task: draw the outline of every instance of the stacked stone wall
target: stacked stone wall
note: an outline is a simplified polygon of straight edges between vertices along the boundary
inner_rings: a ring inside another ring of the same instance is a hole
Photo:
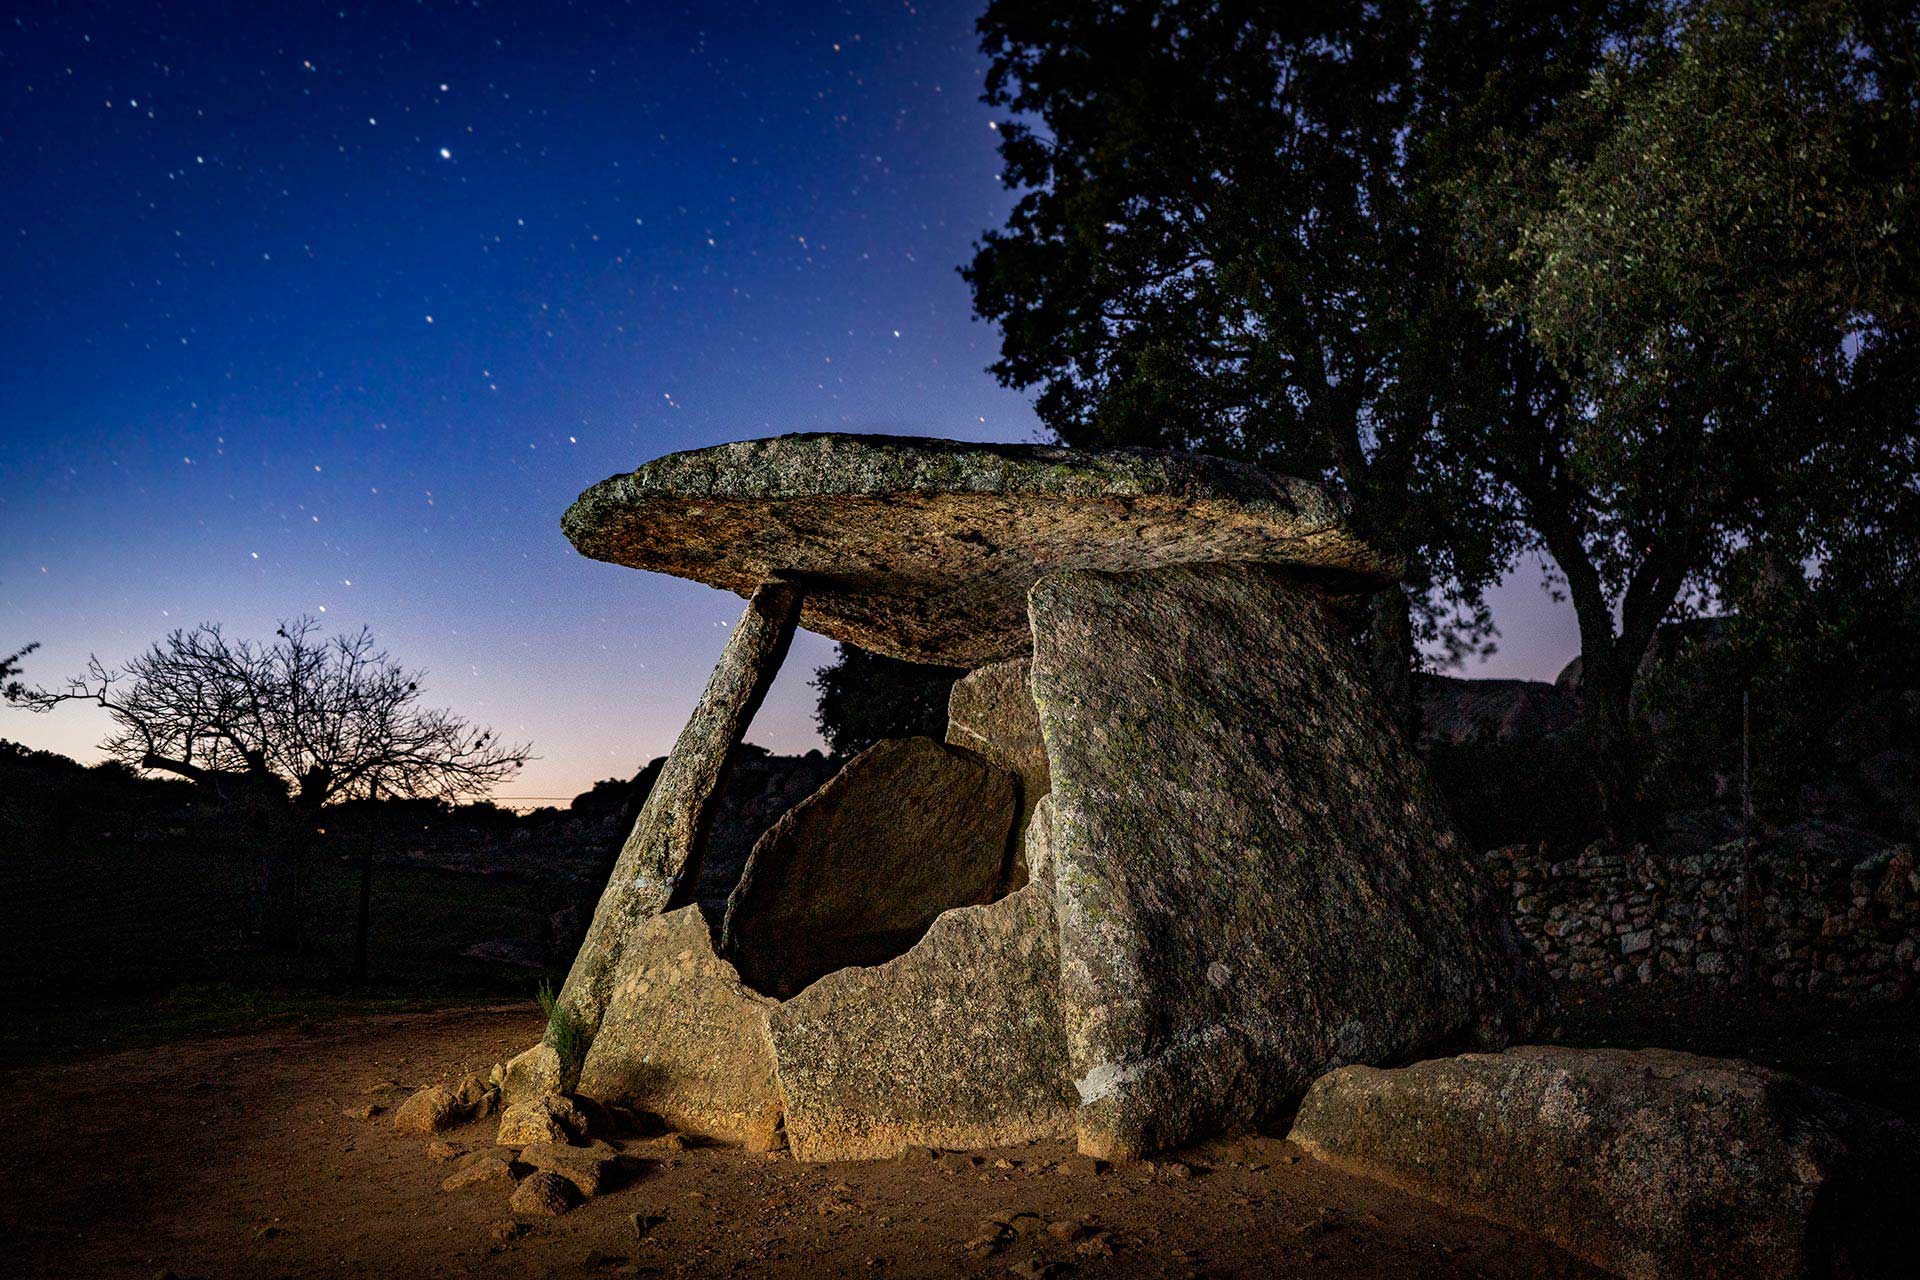
[[[1843,853],[1831,839],[1780,837],[1753,843],[1750,858],[1740,840],[1682,854],[1640,844],[1624,849],[1599,843],[1569,855],[1526,844],[1496,849],[1486,855],[1489,874],[1506,896],[1519,929],[1536,946],[1555,981],[1606,987],[1695,982],[1721,988],[1738,983],[1749,963],[1751,985],[1789,992],[1825,994],[1860,1002],[1911,1000],[1920,985],[1920,875],[1911,846],[1873,843]],[[1743,911],[1743,862],[1748,886]]]

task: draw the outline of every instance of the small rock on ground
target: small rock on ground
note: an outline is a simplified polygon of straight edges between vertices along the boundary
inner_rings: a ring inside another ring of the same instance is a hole
[[[585,1115],[570,1099],[560,1095],[541,1095],[529,1101],[509,1106],[502,1114],[497,1140],[500,1145],[521,1146],[536,1143],[567,1145],[585,1136],[588,1127]]]
[[[578,1203],[579,1193],[571,1182],[551,1172],[536,1171],[521,1181],[510,1198],[509,1205],[514,1213],[529,1216],[558,1216],[567,1213]]]
[[[407,1099],[394,1114],[394,1127],[401,1132],[427,1134],[435,1133],[457,1124],[461,1117],[459,1102],[454,1093],[444,1086],[434,1085],[422,1089]]]

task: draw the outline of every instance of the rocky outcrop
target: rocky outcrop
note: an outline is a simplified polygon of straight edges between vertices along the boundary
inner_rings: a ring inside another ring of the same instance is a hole
[[[1034,809],[1051,788],[1045,746],[1031,692],[1031,660],[1023,657],[977,669],[955,682],[949,697],[946,738],[949,743],[974,751],[1010,771],[1019,779],[1020,808],[1013,841],[1015,856],[1008,886],[1016,888],[1028,879],[1023,852],[1025,832]]]
[[[628,944],[627,961],[581,1072],[580,1092],[602,1102],[638,1101],[677,1130],[730,1141],[744,1141],[764,1115],[780,1110],[773,1055],[766,1031],[766,1015],[775,1002],[743,985],[735,968],[715,953],[708,925],[698,906],[689,906],[640,923]]]
[[[1311,1153],[1346,1170],[1550,1239],[1565,1249],[1632,1280],[1749,1280],[1902,1274],[1920,1252],[1920,1177],[1912,1135],[1891,1115],[1748,1063],[1672,1052],[1530,1048],[1432,1061],[1397,1070],[1346,1067],[1317,1081],[1301,1105],[1291,1137]]]
[[[1255,565],[1216,564],[1133,573],[1052,572],[1031,593],[1034,695],[1051,765],[1052,838],[1067,1051],[1079,1100],[1077,1138],[1087,1155],[1131,1156],[1271,1118],[1324,1072],[1345,1062],[1389,1060],[1453,1040],[1496,1045],[1532,1021],[1537,980],[1520,939],[1458,848],[1417,765],[1372,699],[1343,639],[1332,630],[1317,592],[1283,572]]]
[[[758,842],[728,903],[720,951],[750,987],[778,998],[790,997],[825,974],[850,966],[880,964],[912,947],[943,910],[986,902],[1000,882],[1017,801],[1014,776],[977,754],[923,737],[883,741],[857,756],[820,790],[785,814]]]
[[[1074,1103],[1057,994],[1059,961],[1049,885],[1032,884],[994,903],[945,912],[912,950],[884,965],[834,972],[770,1012],[769,1027],[786,1105],[786,1135],[797,1159],[887,1159],[914,1145],[958,1148],[1000,1146],[1071,1133]]]
[[[581,553],[597,559],[669,573],[748,595],[775,576],[790,575],[809,584],[800,624],[812,631],[890,656],[969,669],[1021,654],[1031,644],[1024,598],[1045,568],[1081,567],[1117,571],[1200,561],[1250,561],[1303,565],[1373,584],[1391,579],[1398,567],[1347,529],[1339,505],[1318,485],[1241,462],[1203,455],[1147,450],[1095,450],[867,435],[812,434],[747,441],[669,455],[585,490],[562,518],[563,530]]]

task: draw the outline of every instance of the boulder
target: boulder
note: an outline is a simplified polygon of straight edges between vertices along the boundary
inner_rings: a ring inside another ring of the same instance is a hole
[[[878,964],[899,955],[920,938],[941,911],[988,901],[1001,879],[1017,802],[1014,775],[970,751],[918,737],[879,742],[851,760],[835,777],[785,815],[758,841],[727,907],[720,951],[753,989],[782,999],[793,995],[824,975],[849,966]]]
[[[628,943],[623,971],[582,1071],[580,1091],[602,1103],[637,1103],[675,1129],[728,1141],[743,1141],[760,1115],[779,1106],[772,1051],[766,1032],[766,1012],[775,1002],[743,985],[735,968],[716,954],[701,908],[691,905],[641,923]]]
[[[1049,886],[1033,883],[994,903],[945,912],[912,950],[885,965],[833,972],[769,1014],[768,1028],[778,1062],[788,1141],[797,1160],[876,1159],[895,1157],[910,1146],[990,1147],[1065,1136],[1072,1130],[1074,1105],[1057,996],[1059,964]]]
[[[560,1059],[556,1049],[541,1042],[514,1057],[504,1065],[501,1093],[507,1106],[528,1102],[543,1096],[558,1094],[565,1090]]]
[[[1019,655],[1031,645],[1025,604],[1028,587],[1049,566],[1125,570],[1201,561],[1255,561],[1311,566],[1324,574],[1375,583],[1391,580],[1398,566],[1347,529],[1337,503],[1317,485],[1242,462],[1188,453],[989,444],[880,435],[808,434],[734,443],[669,455],[587,489],[565,514],[561,527],[578,550],[594,559],[663,572],[749,595],[776,577],[806,582],[800,626],[890,656],[969,669]]]
[[[1076,1133],[1084,1154],[1129,1157],[1272,1119],[1324,1072],[1344,1063],[1395,1060],[1448,1041],[1498,1046],[1533,1019],[1542,987],[1530,953],[1461,850],[1419,765],[1377,703],[1318,591],[1283,570],[1253,564],[1209,564],[1121,574],[1068,570],[1041,577],[1031,592],[1034,697],[1051,764],[1051,829],[1067,1052],[1080,1104]]]
[[[580,1201],[580,1194],[571,1182],[552,1172],[536,1171],[521,1180],[509,1199],[509,1207],[514,1213],[526,1216],[560,1216],[570,1211]]]
[[[588,1127],[586,1118],[570,1099],[561,1095],[542,1095],[529,1101],[509,1106],[502,1114],[496,1140],[502,1146],[519,1146],[536,1143],[567,1144],[585,1136]]]
[[[463,1117],[475,1119],[484,1118],[493,1112],[497,1098],[497,1093],[485,1074],[473,1073],[462,1078],[453,1088],[455,1105]]]
[[[1657,1050],[1584,1050],[1530,1045],[1502,1053],[1433,1060],[1393,1071],[1349,1066],[1317,1080],[1301,1105],[1291,1138],[1312,1154],[1338,1167],[1544,1237],[1595,1264],[1636,1280],[1905,1275],[1920,1251],[1920,1171],[1913,1133],[1890,1114],[1746,1062]]]
[[[548,1143],[535,1143],[525,1146],[519,1153],[519,1161],[536,1169],[556,1174],[566,1179],[584,1196],[590,1197],[599,1194],[613,1182],[620,1165],[621,1155],[608,1143],[596,1141],[587,1146],[581,1147]]]
[[[444,1086],[435,1085],[423,1088],[412,1095],[395,1111],[393,1121],[395,1129],[404,1133],[433,1134],[458,1125],[465,1117],[456,1094]]]

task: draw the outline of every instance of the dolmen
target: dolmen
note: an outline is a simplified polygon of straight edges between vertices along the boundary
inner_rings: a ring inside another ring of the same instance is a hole
[[[1275,1120],[1331,1069],[1467,1048],[1498,1049],[1532,1026],[1542,989],[1523,942],[1466,860],[1417,763],[1371,693],[1331,604],[1390,585],[1398,567],[1352,532],[1321,487],[1221,458],[1137,449],[1101,451],[817,433],[749,441],[667,456],[587,489],[563,517],[565,534],[588,557],[701,581],[746,597],[745,611],[627,838],[542,1042],[507,1065],[509,1105],[561,1092],[653,1112],[684,1133],[758,1145],[779,1134],[801,1160],[884,1158],[914,1145],[961,1149],[1067,1137],[1092,1157],[1127,1158]],[[884,655],[968,669],[952,691],[947,739],[886,741],[859,755],[762,835],[734,885],[702,876],[704,843],[726,762],[779,668],[797,625]]]

